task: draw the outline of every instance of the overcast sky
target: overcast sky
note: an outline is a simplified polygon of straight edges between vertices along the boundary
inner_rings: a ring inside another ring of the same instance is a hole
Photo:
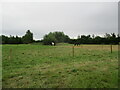
[[[58,31],[62,31],[66,34],[73,38],[77,37],[79,35],[86,34],[84,35],[93,34],[98,35],[102,35],[106,33],[114,33],[112,32],[118,33],[118,3],[116,2],[35,2],[27,3],[29,2],[25,2],[21,3],[3,3],[2,6],[2,34],[7,35],[14,35],[23,36],[29,28],[34,35],[34,39],[42,39],[44,35],[50,32]]]

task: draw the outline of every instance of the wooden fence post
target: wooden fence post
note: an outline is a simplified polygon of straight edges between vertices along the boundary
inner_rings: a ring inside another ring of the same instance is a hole
[[[9,60],[11,60],[12,54],[12,49],[10,49],[9,56]]]
[[[112,52],[112,43],[110,49],[111,47],[111,54]]]
[[[74,58],[74,47],[73,45],[72,52]]]
[[[103,49],[103,43],[102,45],[102,51]]]

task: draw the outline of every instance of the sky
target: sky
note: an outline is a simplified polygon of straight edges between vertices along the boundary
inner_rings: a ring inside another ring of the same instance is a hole
[[[118,3],[116,2],[14,2],[8,3],[10,2],[6,2],[2,3],[2,33],[0,34],[7,35],[14,35],[23,36],[27,30],[31,30],[34,36],[34,39],[37,40],[42,39],[44,35],[49,33],[50,32],[58,31],[62,31],[71,38],[75,38],[79,35],[83,35],[93,34],[102,36],[106,33],[113,33],[113,32],[117,34],[118,32]]]

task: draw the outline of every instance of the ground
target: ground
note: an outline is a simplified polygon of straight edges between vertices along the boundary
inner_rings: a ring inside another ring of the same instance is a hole
[[[34,44],[24,44],[20,45],[3,45],[2,48],[2,84],[4,88],[117,88],[118,86],[118,45],[113,45],[113,50],[111,54],[110,45],[85,45],[75,46],[74,49],[74,58],[73,55],[73,45],[71,44],[59,44],[56,46],[35,45]]]

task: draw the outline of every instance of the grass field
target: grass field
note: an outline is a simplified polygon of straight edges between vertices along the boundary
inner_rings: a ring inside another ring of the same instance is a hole
[[[113,45],[113,51],[111,54],[110,49],[110,45],[87,45],[75,46],[74,51],[74,56],[73,58],[72,49],[72,45],[68,44],[60,44],[56,46],[33,45],[28,44],[30,45],[3,45],[2,48],[2,81],[3,88],[117,88],[118,86],[118,47],[117,45]]]

